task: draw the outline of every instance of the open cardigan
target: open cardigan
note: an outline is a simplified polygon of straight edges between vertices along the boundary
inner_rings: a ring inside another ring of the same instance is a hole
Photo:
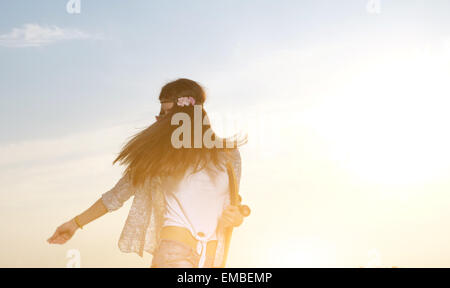
[[[164,219],[163,218],[166,207],[164,196],[165,191],[164,178],[160,177],[148,177],[143,185],[137,188],[132,185],[129,177],[124,175],[113,188],[102,195],[102,201],[109,212],[119,209],[131,196],[135,196],[119,240],[118,245],[121,251],[127,253],[134,252],[142,257],[144,251],[153,255],[157,248],[160,240],[160,233]],[[216,232],[218,242],[213,267],[220,267],[224,256],[225,230],[224,226],[218,225]],[[241,161],[240,154],[238,149],[234,149],[231,153],[233,157],[233,165],[236,175],[237,186],[240,182],[241,172]],[[225,203],[227,206],[231,202],[229,197],[227,197]]]

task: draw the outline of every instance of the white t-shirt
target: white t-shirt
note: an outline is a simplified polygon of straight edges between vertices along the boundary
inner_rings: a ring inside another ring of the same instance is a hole
[[[164,218],[163,226],[176,226],[188,228],[193,236],[198,240],[197,251],[200,255],[199,267],[203,267],[206,255],[206,245],[209,240],[217,240],[216,235],[216,230],[219,219],[225,207],[226,197],[229,197],[229,181],[227,171],[218,171],[214,179],[204,169],[191,175],[192,170],[190,168],[179,184],[168,190],[164,194],[167,206]]]

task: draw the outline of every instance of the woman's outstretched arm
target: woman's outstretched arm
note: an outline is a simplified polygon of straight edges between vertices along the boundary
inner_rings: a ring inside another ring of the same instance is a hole
[[[82,213],[76,217],[76,221],[75,217],[58,227],[54,233],[47,241],[48,243],[53,244],[63,244],[67,242],[75,233],[79,229],[79,225],[82,227],[100,217],[107,213],[108,211],[103,202],[101,198],[90,207]]]
[[[71,238],[80,227],[82,227],[109,212],[119,209],[123,204],[127,200],[134,194],[134,190],[127,175],[122,177],[112,189],[105,193],[90,207],[82,213],[58,227],[52,236],[46,241],[52,244],[64,244]]]

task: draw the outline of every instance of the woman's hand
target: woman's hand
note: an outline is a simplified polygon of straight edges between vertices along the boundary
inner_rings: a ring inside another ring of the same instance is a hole
[[[240,212],[239,208],[234,205],[230,205],[225,208],[219,220],[219,224],[220,223],[226,227],[235,227],[240,226],[243,222],[243,216]]]
[[[79,227],[78,226],[74,220],[74,218],[58,227],[54,233],[47,241],[48,243],[53,244],[62,244],[66,243],[69,239],[71,239],[74,234]]]

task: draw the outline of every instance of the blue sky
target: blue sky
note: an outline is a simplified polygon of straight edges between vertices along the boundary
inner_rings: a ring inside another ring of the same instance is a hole
[[[433,33],[448,32],[447,12],[450,7],[447,1],[403,1],[382,1],[382,14],[369,16],[365,8],[367,2],[363,0],[341,1],[121,1],[81,1],[81,14],[68,14],[65,9],[66,1],[1,1],[0,34],[4,35],[28,23],[36,24],[42,27],[55,26],[64,29],[76,29],[88,34],[91,38],[79,40],[58,41],[42,47],[0,47],[0,76],[2,80],[0,87],[1,143],[60,135],[66,133],[96,127],[101,127],[123,122],[139,115],[154,114],[157,109],[156,98],[160,88],[165,82],[180,77],[190,77],[201,81],[218,72],[238,69],[245,59],[235,57],[236,50],[246,51],[248,55],[262,54],[268,51],[287,48],[292,49],[316,45],[320,43],[360,41],[366,39],[400,37],[414,25],[416,33],[422,33],[424,38]],[[251,105],[251,95],[242,96],[233,95],[229,102],[244,100],[245,105]]]

